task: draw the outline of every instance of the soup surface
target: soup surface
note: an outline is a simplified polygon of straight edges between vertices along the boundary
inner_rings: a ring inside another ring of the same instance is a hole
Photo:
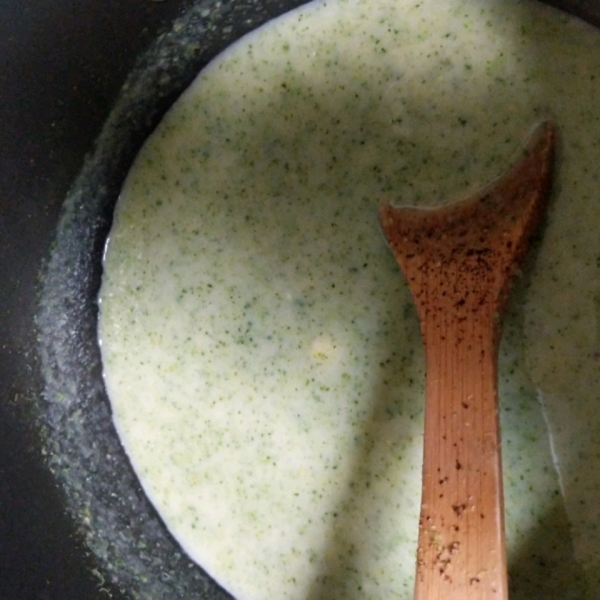
[[[309,4],[243,39],[207,67],[166,116],[138,156],[123,189],[107,249],[101,297],[100,335],[106,380],[118,431],[144,488],[172,533],[192,557],[239,599],[346,600],[412,598],[420,492],[425,362],[416,315],[407,287],[378,227],[377,208],[381,200],[428,207],[460,198],[507,170],[533,124],[553,114],[561,133],[558,172],[546,227],[515,285],[506,317],[499,366],[508,548],[513,598],[598,598],[600,587],[600,276],[600,110],[600,34],[588,26],[535,2],[484,0],[332,0]]]

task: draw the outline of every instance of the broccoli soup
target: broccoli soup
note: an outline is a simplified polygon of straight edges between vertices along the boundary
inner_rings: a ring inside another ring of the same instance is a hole
[[[465,196],[507,169],[534,124],[551,114],[558,124],[561,140],[555,187],[542,241],[537,242],[514,288],[505,318],[499,375],[508,552],[512,598],[597,598],[600,588],[600,535],[597,511],[600,488],[600,188],[597,164],[600,151],[600,35],[592,27],[538,3],[488,0],[335,0],[308,4],[242,39],[201,72],[144,145],[123,187],[106,253],[99,332],[107,386],[118,433],[149,498],[186,552],[240,600],[410,599],[413,593],[419,515],[424,394],[424,357],[416,313],[407,287],[378,227],[377,211],[380,201],[432,206]]]

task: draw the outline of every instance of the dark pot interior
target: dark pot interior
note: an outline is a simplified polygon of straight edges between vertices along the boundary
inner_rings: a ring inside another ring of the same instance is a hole
[[[0,8],[0,113],[4,116],[0,134],[0,226],[2,233],[0,313],[2,319],[0,429],[0,599],[11,600],[130,598],[225,598],[229,597],[180,551],[143,495],[113,429],[101,377],[101,365],[96,339],[96,297],[101,277],[101,256],[120,186],[138,148],[173,101],[212,57],[246,32],[305,0],[260,0],[249,2],[114,0],[57,0],[50,5],[40,0],[5,0]],[[600,26],[599,0],[552,2]],[[125,81],[128,89],[118,95]]]

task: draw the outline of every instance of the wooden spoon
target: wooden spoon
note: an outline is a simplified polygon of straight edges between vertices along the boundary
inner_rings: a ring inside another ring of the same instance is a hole
[[[390,246],[408,282],[418,312],[426,357],[426,397],[423,476],[415,590],[414,600],[504,600],[508,599],[501,458],[497,394],[497,359],[501,328],[500,315],[506,306],[511,278],[525,254],[529,240],[542,219],[551,183],[556,128],[550,121],[538,127],[527,144],[523,156],[508,173],[465,201],[435,210],[396,207],[386,204],[380,208],[380,220]]]

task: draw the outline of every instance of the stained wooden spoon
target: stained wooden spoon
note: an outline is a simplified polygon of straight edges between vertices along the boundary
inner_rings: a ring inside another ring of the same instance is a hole
[[[426,356],[426,399],[422,498],[414,600],[504,600],[508,599],[504,522],[504,510],[497,394],[497,359],[501,328],[500,316],[506,306],[511,278],[525,254],[529,240],[542,219],[551,183],[556,128],[550,121],[538,127],[526,146],[523,156],[509,172],[472,197],[459,203],[434,210],[395,207],[388,204],[380,208],[380,220],[390,246],[408,282],[418,312]]]

